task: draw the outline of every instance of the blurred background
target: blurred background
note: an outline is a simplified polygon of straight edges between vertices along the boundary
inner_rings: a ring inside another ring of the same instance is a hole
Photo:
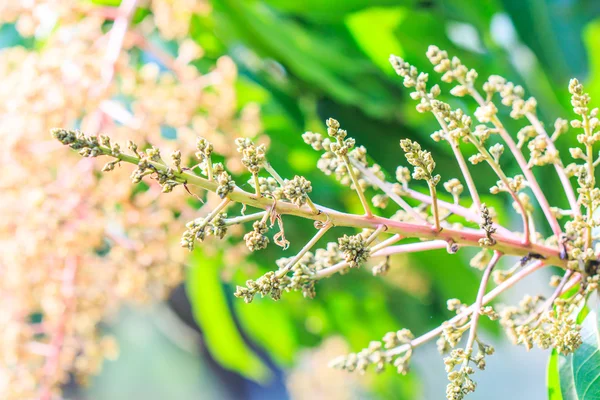
[[[285,233],[292,246],[285,254],[274,246],[253,255],[239,242],[244,230],[235,231],[224,241],[209,241],[190,254],[178,244],[186,222],[215,205],[210,197],[205,204],[181,189],[163,196],[155,183],[130,184],[130,165],[100,175],[103,160],[84,159],[51,140],[49,130],[54,127],[80,128],[91,134],[106,133],[124,146],[127,139],[160,147],[164,154],[179,148],[188,161],[194,155],[196,135],[207,137],[240,183],[248,180],[232,143],[237,136],[250,137],[269,146],[269,159],[281,176],[306,175],[313,183],[313,198],[321,205],[361,212],[356,196],[314,168],[319,155],[301,141],[305,130],[324,132],[324,119],[334,116],[390,174],[402,160],[397,141],[406,137],[417,139],[434,153],[443,181],[460,175],[449,148],[428,138],[436,128],[435,120],[418,112],[387,60],[393,52],[425,71],[432,71],[424,52],[433,43],[477,70],[482,82],[494,73],[524,86],[536,98],[545,124],[570,115],[567,85],[572,76],[581,79],[593,98],[600,98],[600,57],[594,53],[600,36],[600,3],[593,0],[302,0],[136,0],[0,0],[0,392],[3,399],[58,398],[79,399],[425,399],[442,398],[447,378],[434,343],[415,351],[412,374],[400,376],[393,371],[362,376],[329,370],[326,363],[335,356],[360,349],[389,332],[408,327],[418,336],[450,317],[445,299],[458,298],[469,304],[475,297],[480,272],[468,267],[469,251],[450,256],[444,251],[394,256],[388,277],[372,277],[367,268],[320,282],[314,301],[292,292],[278,302],[258,298],[250,305],[232,297],[235,286],[274,268],[276,259],[299,249],[308,238],[310,222],[289,219]],[[485,336],[498,347],[485,372],[475,374],[479,389],[471,399],[545,399],[545,353],[510,346],[496,325],[486,324]],[[505,198],[486,195],[496,180],[487,168],[476,168],[474,178],[486,204],[513,209]],[[549,166],[536,171],[552,205],[565,206]],[[547,292],[546,279],[537,274],[500,301],[515,302],[526,289],[530,293]],[[447,98],[451,105],[473,111],[472,102]],[[518,122],[505,119],[513,133],[521,127]],[[514,226],[509,212],[501,222]],[[517,168],[509,163],[505,167],[510,176]],[[565,148],[573,137],[560,141]]]

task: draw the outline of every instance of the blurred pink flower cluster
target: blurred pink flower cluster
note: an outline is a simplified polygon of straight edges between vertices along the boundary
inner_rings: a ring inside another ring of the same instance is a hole
[[[0,50],[0,251],[0,390],[5,399],[60,398],[60,386],[68,381],[71,374],[83,382],[101,369],[103,358],[117,356],[116,343],[99,332],[98,324],[126,301],[145,302],[163,298],[170,289],[182,281],[186,252],[179,247],[179,234],[197,211],[187,204],[191,197],[182,187],[167,196],[160,196],[159,184],[144,187],[128,184],[129,168],[119,167],[107,174],[99,174],[102,165],[66,151],[48,134],[52,127],[79,127],[90,134],[104,133],[124,145],[127,138],[141,144],[150,142],[165,150],[194,149],[197,135],[212,141],[217,152],[228,156],[228,168],[234,172],[243,168],[235,149],[227,145],[235,137],[257,137],[261,129],[258,106],[252,104],[239,109],[234,86],[238,75],[234,62],[222,56],[210,72],[202,75],[191,63],[204,55],[201,47],[186,37],[192,13],[211,13],[206,1],[183,0],[173,1],[155,0],[141,4],[126,0],[117,8],[84,5],[78,1],[0,1],[0,23],[14,23],[21,35],[34,37],[35,48],[12,47]],[[172,57],[148,39],[150,34],[178,42],[178,53]],[[138,6],[148,7],[151,14],[134,26],[131,18]],[[140,53],[144,52],[161,63],[141,63]],[[183,160],[190,160],[194,153],[183,154]]]

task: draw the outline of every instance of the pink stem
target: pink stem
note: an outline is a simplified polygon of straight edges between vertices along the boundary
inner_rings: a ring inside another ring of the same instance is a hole
[[[541,261],[536,261],[512,276],[489,292],[483,298],[481,305],[485,305],[528,275],[544,267],[544,263]],[[401,354],[412,348],[419,346],[438,336],[443,332],[444,326],[440,325],[440,326],[413,340],[409,344],[405,344],[387,351],[385,355],[390,356]],[[469,316],[473,312],[474,306],[472,305],[462,312],[448,321],[449,325],[450,324],[460,321]]]
[[[575,196],[573,188],[569,179],[560,160],[560,158],[557,162],[553,163],[558,176],[564,189],[572,211],[577,216],[581,215],[581,212]],[[527,112],[526,116],[537,132],[545,137],[548,146],[551,151],[558,153],[558,151],[554,143],[543,126],[540,122],[536,115]]]
[[[519,148],[500,121],[497,117],[494,117],[492,122],[498,130],[498,132],[511,151],[529,184],[529,185],[542,209],[549,224],[556,238],[560,238],[562,233],[560,226],[556,218],[553,214],[549,204],[536,179],[532,171]],[[473,96],[480,106],[484,106],[486,103],[482,96],[473,88],[472,90]]]

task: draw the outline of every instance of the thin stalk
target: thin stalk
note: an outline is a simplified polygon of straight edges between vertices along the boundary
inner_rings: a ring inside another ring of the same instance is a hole
[[[454,155],[457,160],[459,167],[467,185],[470,195],[477,210],[481,209],[481,201],[473,179],[471,174],[465,161],[464,157],[461,152],[458,144],[452,139],[448,137],[448,141],[450,144],[453,151]],[[432,111],[432,112],[445,133],[449,136],[449,129],[446,122],[443,118],[436,113]]]
[[[508,146],[521,169],[528,182],[530,187],[543,211],[546,218],[556,238],[560,238],[562,233],[560,226],[556,218],[552,212],[551,208],[534,175],[522,153],[497,116],[495,116],[491,119],[493,124],[504,141]],[[470,92],[473,97],[480,106],[483,106],[487,103],[475,88],[471,86],[470,88]]]
[[[595,170],[593,156],[593,150],[592,145],[586,140],[585,144],[586,152],[586,162],[588,170],[588,179],[590,179],[590,183],[591,187],[595,187]],[[592,227],[593,223],[592,216],[593,216],[592,201],[591,201],[587,208],[586,221],[588,226],[586,230],[586,249],[592,247],[593,238],[592,237]],[[583,121],[583,127],[585,134],[586,139],[591,137],[592,135],[589,118],[585,113],[582,117]],[[591,199],[592,198],[591,193],[588,193],[588,197]]]
[[[308,197],[306,198],[306,202],[309,207],[313,213],[314,214],[319,214],[320,212],[312,200]]]
[[[377,244],[372,246],[370,249],[372,252],[376,252],[381,250],[382,249],[395,243],[402,239],[402,235],[396,234],[389,238]]]
[[[470,194],[476,209],[481,209],[481,201],[474,182],[472,177],[469,171],[465,160],[459,148],[458,143],[451,143],[451,146],[460,168],[462,172]]]
[[[318,231],[313,237],[287,265],[283,268],[277,271],[277,276],[282,277],[305,255],[322,237],[333,225],[332,223],[328,223],[318,230]]]
[[[502,293],[510,288],[527,276],[545,266],[545,264],[541,261],[537,261],[522,269],[517,273],[493,289],[483,297],[480,307],[487,304]],[[436,328],[416,338],[409,343],[397,347],[386,351],[385,355],[390,357],[398,355],[423,344],[439,336],[443,331],[445,325],[441,325]],[[476,306],[472,305],[459,314],[447,321],[448,324],[453,324],[470,316]]]
[[[566,174],[562,161],[558,158],[553,164],[563,187],[572,211],[576,215],[581,215],[580,209],[570,180]],[[547,145],[550,150],[557,153],[558,151],[553,141],[535,114],[531,113],[527,113],[526,116],[532,125],[538,133],[546,138]]]
[[[263,164],[263,168],[278,182],[280,186],[284,186],[284,181],[280,175],[276,172],[270,164],[269,162],[265,161]]]
[[[360,164],[356,159],[350,158],[352,165],[359,170],[361,174],[373,184],[380,188],[383,192],[406,212],[411,215],[414,219],[423,223],[427,223],[427,221],[418,213],[403,199],[395,193],[392,190],[389,183],[385,182],[380,179],[371,171],[367,168]]]
[[[505,174],[500,166],[487,150],[472,133],[468,137],[469,140],[485,158],[488,163],[503,183],[509,193],[519,208],[519,212],[522,216],[523,226],[524,243],[527,244],[530,242],[530,232],[526,209],[525,208],[518,196],[509,186],[508,178]]]
[[[477,335],[478,322],[481,314],[481,309],[483,304],[483,300],[486,292],[486,288],[490,278],[492,271],[502,256],[502,253],[495,251],[493,256],[485,270],[480,284],[476,300],[473,306],[473,310],[471,318],[471,322],[468,340],[465,349],[465,353],[468,355],[464,362],[468,362],[468,358],[471,354]]]
[[[396,254],[405,253],[409,253],[425,251],[445,248],[447,246],[447,242],[440,240],[392,246],[391,245],[402,238],[398,235],[394,235],[386,240],[370,248],[371,252],[371,257],[385,257]],[[330,276],[349,266],[347,261],[343,261],[318,271],[317,271],[314,277],[319,280]]]
[[[267,213],[266,211],[263,211],[259,212],[243,216],[225,219],[225,225],[228,226],[240,224],[248,222],[250,222],[263,218]]]
[[[435,186],[430,182],[428,182],[429,189],[430,191],[430,195],[432,199],[432,212],[434,219],[434,226],[436,231],[441,231],[441,230],[438,205],[437,200],[437,194]]]
[[[349,157],[345,154],[342,158],[348,171],[349,175],[361,202],[364,209],[366,215],[369,217],[373,216],[370,207],[363,191],[359,184],[357,177],[356,177],[349,160]]]
[[[384,232],[388,228],[384,225],[380,225],[372,232],[370,236],[366,239],[365,244],[368,245],[374,241],[380,233]]]
[[[255,193],[258,198],[262,197],[261,193],[258,174],[256,173],[252,173],[255,186]]]
[[[442,240],[431,240],[433,241],[420,242],[407,244],[403,244],[394,246],[390,246],[384,249],[380,250],[373,254],[374,257],[387,256],[395,254],[404,253],[409,253],[425,251],[441,249],[448,247],[448,243]]]
[[[220,212],[231,202],[231,198],[225,198],[204,218],[198,218],[194,221],[199,223],[200,225],[200,229],[204,227],[214,219],[218,214]]]

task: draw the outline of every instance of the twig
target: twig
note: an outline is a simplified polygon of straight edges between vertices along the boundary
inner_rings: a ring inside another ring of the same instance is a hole
[[[472,352],[473,347],[477,334],[478,323],[480,316],[487,285],[492,272],[492,271],[502,256],[502,253],[495,251],[493,256],[485,270],[482,278],[480,284],[476,300],[473,306],[469,335],[465,349],[466,356],[465,362],[467,362]]]
[[[364,192],[360,186],[351,164],[347,155],[343,155],[342,158],[347,169],[353,185],[363,207],[366,215],[371,218],[372,214],[370,207],[366,198]]]
[[[371,257],[386,257],[394,254],[409,253],[446,248],[447,242],[441,240],[437,240],[419,243],[415,243],[393,246],[389,246],[402,238],[398,235],[394,235],[394,236],[370,248],[371,252]],[[349,262],[343,261],[321,270],[320,270],[315,273],[315,279],[322,279],[330,276],[337,272],[338,272],[349,266]]]
[[[293,257],[291,261],[284,267],[277,271],[277,276],[282,277],[287,274],[292,267],[312,248],[333,225],[332,223],[327,223],[322,227],[318,231],[308,243],[301,249],[297,255]]]
[[[560,238],[562,231],[558,222],[552,211],[550,206],[535,177],[532,171],[522,153],[497,116],[495,116],[491,119],[493,124],[504,141],[508,146],[520,167],[529,184],[529,185],[542,209],[547,220],[554,234],[558,238]],[[471,84],[469,88],[473,97],[480,106],[485,106],[486,102],[476,89]]]
[[[392,190],[389,183],[385,182],[380,179],[371,171],[367,168],[360,164],[356,159],[350,158],[352,165],[359,170],[361,174],[365,176],[368,180],[379,188],[391,199],[416,220],[425,223],[427,222],[424,218],[411,207],[408,203],[395,193]]]
[[[537,261],[524,268],[493,289],[482,298],[481,306],[485,305],[502,293],[527,276],[545,266],[545,264],[541,261]],[[436,328],[416,338],[409,343],[397,347],[386,351],[385,355],[390,357],[401,354],[413,348],[421,345],[439,336],[443,331],[445,325],[441,325]],[[464,311],[447,321],[451,325],[466,318],[471,315],[474,309],[474,305],[471,305]]]
[[[240,224],[242,223],[254,221],[263,218],[266,214],[267,216],[267,211],[262,211],[260,212],[259,212],[243,216],[225,219],[225,225],[228,226]]]
[[[576,199],[572,185],[565,171],[561,160],[558,159],[553,162],[555,169],[563,187],[572,211],[576,215],[581,215],[580,209]],[[536,115],[530,112],[525,115],[534,128],[539,134],[544,136],[549,149],[554,152],[559,153],[554,143],[541,123]]]
[[[486,237],[485,232],[465,229],[459,230],[450,228],[446,228],[440,232],[433,231],[430,227],[425,225],[398,221],[377,216],[371,216],[348,214],[317,205],[321,213],[315,215],[309,207],[298,207],[292,204],[284,202],[276,202],[275,209],[281,215],[294,215],[313,220],[324,222],[330,222],[336,226],[375,229],[381,225],[385,225],[390,233],[396,233],[406,237],[414,237],[424,239],[438,239],[446,241],[451,241],[459,245],[479,247],[479,239]],[[559,249],[536,243],[524,243],[513,236],[495,234],[496,243],[493,248],[507,255],[524,256],[531,252],[543,255],[546,259],[547,263],[566,268],[566,260],[561,259]],[[233,201],[263,209],[273,208],[274,200],[264,197],[258,198],[253,194],[236,187],[228,196]],[[187,171],[175,172],[175,176],[181,181],[215,192],[218,184]],[[122,153],[114,158],[137,165],[140,158]],[[167,172],[168,167],[158,162],[147,161],[152,167],[161,172]],[[99,150],[106,155],[111,155],[111,150],[104,146],[98,146]]]

